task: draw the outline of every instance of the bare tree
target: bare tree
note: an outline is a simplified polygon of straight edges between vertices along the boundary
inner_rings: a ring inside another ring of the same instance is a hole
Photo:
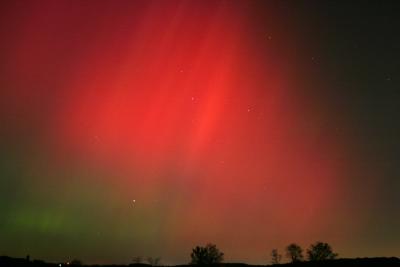
[[[298,245],[294,243],[292,243],[286,247],[286,256],[290,259],[292,263],[302,261],[303,257],[303,249]]]
[[[274,264],[279,264],[281,260],[282,256],[282,255],[278,253],[278,249],[273,249],[271,252],[271,263]]]
[[[312,244],[308,250],[307,251],[308,260],[313,261],[328,260],[335,259],[338,255],[337,253],[333,253],[331,246],[327,243],[319,242],[315,242],[317,243]]]
[[[192,250],[191,257],[191,264],[197,264],[202,265],[209,264],[222,263],[224,254],[221,252],[219,250],[214,244],[208,244],[204,247],[197,246]]]

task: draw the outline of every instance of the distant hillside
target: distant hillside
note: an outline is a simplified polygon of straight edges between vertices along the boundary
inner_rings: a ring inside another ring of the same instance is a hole
[[[275,266],[290,267],[288,266],[305,267],[351,267],[400,267],[400,259],[393,257],[391,258],[368,258],[346,259],[341,259],[325,261],[315,262],[303,262],[294,264],[288,263],[284,264],[274,265]],[[0,256],[0,266],[3,267],[58,267],[71,267],[75,265],[69,265],[62,263],[47,263],[43,261],[39,260],[33,260],[29,261],[26,259],[17,258],[13,258],[5,256]],[[151,266],[147,264],[131,264],[129,265],[83,265],[81,266],[102,267],[130,267]],[[216,266],[240,267],[263,266],[272,266],[270,265],[251,265],[240,263],[225,263],[213,265]],[[175,267],[185,267],[194,266],[196,265],[178,265]]]

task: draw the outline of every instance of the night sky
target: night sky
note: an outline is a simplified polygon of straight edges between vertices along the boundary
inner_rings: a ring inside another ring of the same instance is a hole
[[[329,243],[341,257],[400,256],[400,1],[62,1],[10,1],[0,2],[0,255],[37,258],[49,261],[62,261],[77,258],[86,263],[129,263],[134,256],[160,256],[166,264],[188,263],[192,247],[213,242],[224,252],[226,261],[264,264],[269,262],[271,249],[277,248],[282,252],[287,243],[296,242],[305,248],[319,240]]]

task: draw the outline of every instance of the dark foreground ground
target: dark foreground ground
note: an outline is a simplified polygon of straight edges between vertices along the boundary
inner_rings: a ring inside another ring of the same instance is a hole
[[[285,264],[273,265],[275,266],[290,267],[288,266],[305,267],[320,267],[318,266],[327,267],[400,267],[400,259],[393,257],[391,258],[368,258],[346,259],[340,259],[327,261],[313,262],[304,262],[293,264],[289,263]],[[66,267],[79,266],[77,265],[69,265],[62,263],[47,263],[43,261],[37,260],[33,260],[29,261],[26,259],[6,257],[7,256],[0,256],[0,267],[53,267]],[[102,267],[148,267],[151,265],[145,264],[131,264],[129,265],[83,265],[81,266]],[[226,263],[222,264],[217,264],[213,266],[241,267],[264,266],[269,266],[267,265],[250,265],[238,263]],[[193,265],[178,265],[175,267],[188,267]]]

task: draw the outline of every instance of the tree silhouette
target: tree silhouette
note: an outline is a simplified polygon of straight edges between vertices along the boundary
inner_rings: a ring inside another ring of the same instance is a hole
[[[339,254],[333,253],[331,246],[327,243],[319,242],[315,242],[317,243],[312,244],[308,250],[307,251],[308,260],[313,261],[328,260],[335,259],[338,255]]]
[[[274,264],[279,264],[281,260],[282,256],[282,255],[279,254],[277,249],[273,249],[271,252],[271,263]]]
[[[208,244],[204,247],[197,246],[192,250],[191,257],[191,264],[200,264],[198,265],[210,264],[221,263],[223,260],[223,253],[219,251],[219,249],[213,244]]]
[[[294,243],[292,243],[286,247],[286,255],[292,262],[292,263],[301,261],[303,258],[303,249],[298,245]]]

